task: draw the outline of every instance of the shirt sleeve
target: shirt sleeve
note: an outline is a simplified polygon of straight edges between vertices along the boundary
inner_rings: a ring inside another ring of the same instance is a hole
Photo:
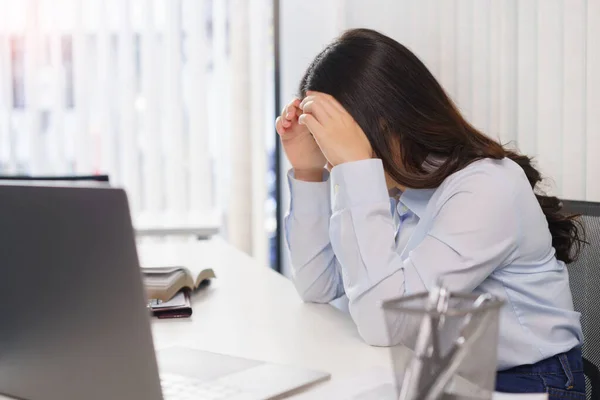
[[[343,295],[344,291],[339,263],[333,251],[329,237],[329,228],[331,213],[331,194],[328,171],[324,170],[324,182],[308,182],[295,180],[292,169],[288,174],[288,179],[291,197],[290,211],[285,220],[285,227],[286,239],[291,260],[293,282],[299,294],[303,300],[308,302],[327,303]]]
[[[407,286],[411,288],[411,293],[426,290],[438,277],[443,276],[445,284],[452,290],[472,290],[515,251],[516,220],[506,215],[508,193],[498,195],[496,191],[491,191],[480,181],[455,189],[443,202],[433,218],[432,229],[423,241],[403,260],[396,250],[394,224],[389,209],[389,199],[381,160],[373,159],[338,165],[332,170],[332,181],[334,189],[333,215],[331,220],[330,237],[333,249],[341,265],[344,287],[349,300],[349,308],[360,334],[368,344],[386,346],[408,341],[419,327],[406,327],[400,316],[387,321],[380,305],[382,300],[405,295]]]
[[[391,345],[391,339],[387,334],[384,314],[380,306],[381,300],[405,294],[405,276],[403,263],[395,247],[395,227],[389,205],[389,197],[381,160],[371,159],[356,162],[341,164],[332,169],[333,199],[333,214],[331,219],[330,236],[332,246],[341,266],[344,288],[349,300],[349,310],[361,336],[368,344],[380,346]]]

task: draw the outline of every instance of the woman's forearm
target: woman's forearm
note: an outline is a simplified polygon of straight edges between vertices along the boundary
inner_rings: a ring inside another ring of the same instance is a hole
[[[316,174],[297,175],[299,171],[292,172],[287,176],[290,184],[291,200],[290,214],[285,218],[285,229],[286,239],[291,258],[294,284],[302,299],[308,302],[328,303],[344,294],[340,269],[329,239],[329,223],[331,212],[330,188],[328,179],[329,175],[321,169],[318,173],[320,180],[316,180]],[[316,181],[302,180],[298,178],[310,178]]]

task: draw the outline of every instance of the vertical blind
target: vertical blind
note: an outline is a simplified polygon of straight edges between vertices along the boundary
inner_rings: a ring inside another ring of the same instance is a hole
[[[214,203],[210,172],[212,168],[207,112],[208,80],[212,78],[209,66],[212,56],[206,45],[213,16],[203,1],[109,0],[31,0],[16,2],[3,0],[4,5],[0,23],[1,97],[0,110],[2,114],[0,168],[2,174],[76,174],[107,173],[113,183],[127,187],[132,210],[166,210],[210,209]],[[193,92],[193,96],[184,96],[184,87]],[[225,48],[214,48],[213,52],[224,52]]]
[[[272,49],[270,0],[257,0],[252,8],[245,1],[223,0],[30,0],[22,1],[0,0],[0,134],[0,175],[108,174],[112,183],[126,188],[134,217],[177,216],[177,220],[217,209],[225,215],[226,231],[240,248],[256,254],[266,264],[269,231],[273,229],[274,205],[267,201],[267,159],[272,142]],[[246,106],[232,114],[240,102]]]
[[[600,61],[600,0],[377,0],[370,2],[368,8],[361,0],[345,0],[341,11],[346,27],[371,27],[390,35],[411,49],[426,63],[468,118],[480,129],[504,143],[511,144],[523,152],[535,157],[544,174],[548,177],[546,190],[566,198],[600,201]]]

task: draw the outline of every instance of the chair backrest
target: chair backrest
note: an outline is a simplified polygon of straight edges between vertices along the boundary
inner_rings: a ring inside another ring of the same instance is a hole
[[[583,245],[578,260],[568,266],[571,288],[575,309],[582,314],[581,320],[585,341],[583,350],[584,358],[596,366],[596,373],[600,367],[600,203],[577,201],[563,201],[565,212],[571,214],[581,214],[580,221],[583,225],[586,233],[585,239],[588,243]],[[587,377],[594,380],[592,385],[596,391],[600,389],[596,387],[599,383],[597,374],[595,378],[590,376]],[[588,399],[591,399],[591,388],[588,388]]]
[[[8,181],[6,180],[15,181],[13,180],[20,181],[86,181],[105,182],[109,182],[109,175],[92,175],[70,176],[40,176],[18,175],[0,175],[0,181]]]

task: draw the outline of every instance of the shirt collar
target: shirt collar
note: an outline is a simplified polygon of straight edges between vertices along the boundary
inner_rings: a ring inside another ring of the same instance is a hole
[[[410,189],[408,188],[403,191],[401,197],[400,195],[399,202],[401,203],[409,209],[420,219],[422,219],[426,211],[427,206],[432,196],[436,189]]]

